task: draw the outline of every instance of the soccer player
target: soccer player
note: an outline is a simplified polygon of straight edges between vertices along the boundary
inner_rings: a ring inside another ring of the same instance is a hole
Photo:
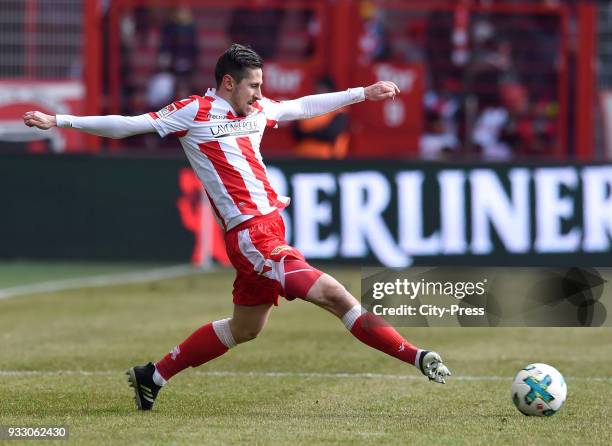
[[[380,101],[393,98],[400,91],[394,83],[381,81],[366,87],[352,88],[346,91],[307,96],[293,100],[278,102],[262,96],[262,58],[250,48],[234,43],[218,60],[215,70],[217,88],[208,90],[203,96],[196,95],[175,102],[156,112],[130,117],[112,115],[80,117],[68,115],[47,115],[35,110],[23,115],[25,125],[46,129],[53,127],[72,128],[103,137],[120,138],[138,134],[157,132],[161,136],[174,135],[178,137],[190,163],[204,187],[219,224],[225,229],[226,250],[237,273],[233,288],[233,317],[206,323],[157,362],[133,367],[127,372],[129,382],[134,388],[137,408],[150,411],[160,389],[176,374],[189,367],[197,367],[223,354],[237,345],[254,339],[264,327],[273,306],[278,304],[279,294],[289,300],[299,298],[315,304],[336,315],[356,338],[367,345],[415,366],[432,381],[443,384],[450,373],[438,353],[420,349],[408,342],[383,319],[363,310],[358,301],[338,281],[308,264],[301,253],[285,241],[285,229],[279,211],[288,205],[290,199],[277,194],[270,182],[260,152],[260,144],[265,127],[276,127],[278,122],[314,117],[363,100]]]

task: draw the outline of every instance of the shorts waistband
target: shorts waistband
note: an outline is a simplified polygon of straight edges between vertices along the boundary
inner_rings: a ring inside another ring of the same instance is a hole
[[[247,220],[228,230],[226,233],[227,234],[233,233],[247,228],[252,226],[256,224],[264,222],[280,216],[278,209],[274,211],[268,214],[256,216]]]

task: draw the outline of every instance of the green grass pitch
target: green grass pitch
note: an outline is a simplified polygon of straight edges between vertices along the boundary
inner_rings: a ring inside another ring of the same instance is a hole
[[[441,352],[454,375],[446,385],[431,384],[412,367],[364,346],[347,333],[340,321],[324,311],[302,301],[282,302],[272,313],[268,326],[256,340],[238,347],[213,362],[177,375],[162,392],[152,413],[137,412],[123,373],[129,366],[155,360],[205,322],[230,315],[232,271],[222,271],[148,283],[79,289],[0,300],[0,425],[68,425],[70,441],[55,444],[147,444],[342,445],[453,444],[476,445],[609,444],[612,433],[612,333],[611,329],[445,328],[399,329],[411,343]],[[532,361],[553,364],[567,377],[568,399],[561,411],[551,418],[525,418],[512,405],[509,388],[515,372]],[[359,270],[344,269],[331,271],[355,294],[359,294]],[[16,286],[15,269],[0,266],[0,284]],[[59,271],[50,275],[63,278],[68,275]],[[49,273],[39,273],[41,279],[49,280]],[[10,440],[5,444],[25,444]]]

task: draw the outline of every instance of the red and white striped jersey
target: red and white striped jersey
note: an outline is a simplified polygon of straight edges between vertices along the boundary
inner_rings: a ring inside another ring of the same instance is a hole
[[[147,117],[161,137],[171,134],[178,137],[192,167],[203,184],[219,223],[227,230],[257,215],[264,215],[288,206],[289,198],[277,194],[270,182],[260,151],[260,145],[265,128],[276,126],[279,117],[282,113],[283,103],[264,98],[252,105],[257,111],[246,117],[236,117],[229,103],[215,94],[215,89],[209,89],[204,96],[195,96],[175,102],[157,112],[149,113]]]

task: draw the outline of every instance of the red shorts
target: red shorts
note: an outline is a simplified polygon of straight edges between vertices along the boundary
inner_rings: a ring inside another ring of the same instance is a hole
[[[256,305],[268,303],[278,304],[278,296],[282,295],[289,300],[306,297],[307,292],[322,273],[308,264],[301,253],[295,248],[289,245],[284,236],[285,228],[282,218],[277,211],[267,215],[254,217],[230,230],[225,235],[225,243],[229,259],[237,272],[233,290],[233,303],[241,305]]]

